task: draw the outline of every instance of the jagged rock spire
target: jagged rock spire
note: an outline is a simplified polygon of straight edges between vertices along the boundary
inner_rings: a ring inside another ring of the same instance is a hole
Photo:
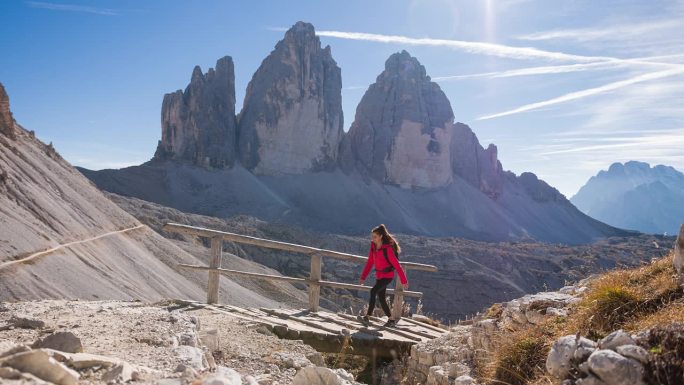
[[[298,22],[286,32],[284,38],[276,44],[275,49],[265,58],[249,83],[242,111],[239,116],[239,144],[242,164],[257,174],[273,175],[280,174],[298,174],[310,171],[328,170],[334,168],[340,140],[343,134],[343,118],[341,102],[341,71],[332,57],[330,47],[321,48],[320,40],[315,34],[314,28],[310,23]]]
[[[190,83],[184,92],[180,90],[165,95],[162,107],[162,136],[155,154],[155,159],[169,159],[184,160],[199,165],[221,168],[232,166],[237,158],[236,140],[237,136],[237,127],[235,113],[235,89],[234,66],[231,57],[227,56],[217,61],[215,69],[211,68],[205,75],[198,65],[194,68]]]

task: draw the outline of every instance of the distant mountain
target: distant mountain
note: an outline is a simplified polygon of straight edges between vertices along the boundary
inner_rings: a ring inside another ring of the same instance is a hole
[[[680,226],[684,221],[684,174],[670,166],[658,165],[652,167],[647,163],[635,161],[623,163],[613,163],[607,171],[602,170],[585,184],[571,200],[583,212],[603,222],[626,229],[632,229],[648,233],[660,233],[677,234]]]
[[[162,138],[154,158],[145,164],[118,170],[80,170],[101,189],[166,205],[188,212],[225,218],[243,213],[271,222],[290,224],[340,234],[366,234],[371,227],[384,222],[392,231],[431,236],[455,236],[491,241],[530,239],[550,242],[585,243],[602,237],[631,234],[584,215],[559,192],[531,173],[515,174],[502,168],[495,144],[484,148],[468,125],[455,122],[450,102],[417,59],[404,51],[389,56],[382,71],[360,101],[350,130],[344,133],[341,98],[341,71],[334,60],[329,46],[323,48],[311,24],[298,22],[289,30],[259,67],[249,84],[241,113],[231,116],[235,107],[232,59],[225,57],[205,74],[196,66],[187,89],[165,96],[162,111]]]

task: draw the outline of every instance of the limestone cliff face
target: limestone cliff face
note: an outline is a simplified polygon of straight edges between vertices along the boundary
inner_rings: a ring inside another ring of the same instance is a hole
[[[227,56],[218,60],[215,69],[211,69],[204,75],[198,65],[193,70],[191,81],[184,92],[180,90],[164,96],[162,108],[162,137],[155,154],[155,159],[174,159],[187,161],[199,165],[220,168],[232,166],[237,158],[236,149],[237,127],[235,113],[235,92],[234,65],[231,57]]]
[[[15,122],[9,107],[9,98],[2,83],[0,83],[0,133],[7,136],[12,139],[16,138]]]
[[[493,199],[496,199],[502,192],[504,181],[504,174],[502,166],[498,159],[497,147],[492,143],[485,150],[481,145],[470,127],[461,123],[454,124],[454,131],[451,144],[451,166],[455,174],[460,176],[472,185]]]
[[[341,71],[332,57],[330,47],[322,48],[311,24],[299,22],[286,32],[284,39],[277,43],[274,50],[266,57],[248,85],[242,112],[239,116],[239,143],[241,163],[254,173],[264,175],[299,174],[311,171],[329,170],[334,168],[340,140],[343,134],[343,116],[341,102]]]
[[[424,67],[406,51],[390,55],[385,64],[385,69],[366,92],[357,108],[355,120],[342,144],[340,163],[345,172],[355,169],[363,174],[381,182],[395,184],[405,187],[418,187],[433,188],[447,185],[452,181],[451,158],[451,145],[453,130],[453,113],[449,101],[437,84],[431,81]]]

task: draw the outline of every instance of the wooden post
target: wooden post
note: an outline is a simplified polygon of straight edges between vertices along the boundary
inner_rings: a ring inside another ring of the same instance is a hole
[[[395,283],[395,289],[393,301],[392,306],[392,317],[394,320],[398,320],[402,317],[403,303],[403,287],[400,281],[398,273],[395,278],[396,282]],[[404,269],[404,270],[406,274],[406,269]]]
[[[310,283],[308,288],[309,294],[309,310],[312,312],[317,312],[319,304],[320,296],[320,285],[318,284]],[[310,280],[315,281],[320,281],[321,277],[321,269],[322,259],[320,254],[312,254],[311,257]]]
[[[219,299],[220,277],[220,273],[217,271],[209,271],[208,276],[207,303],[211,304],[218,303]],[[223,239],[219,236],[211,237],[211,255],[210,268],[220,268],[221,266]]]

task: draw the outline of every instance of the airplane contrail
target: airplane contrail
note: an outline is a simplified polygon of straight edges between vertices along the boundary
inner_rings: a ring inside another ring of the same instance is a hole
[[[541,108],[598,94],[622,88],[631,85],[647,81],[659,79],[684,74],[684,67],[678,67],[672,69],[648,73],[608,84],[598,87],[573,92],[554,98],[544,101],[529,104],[510,110],[498,113],[482,116],[475,119],[477,120],[486,120],[511,115]]]

